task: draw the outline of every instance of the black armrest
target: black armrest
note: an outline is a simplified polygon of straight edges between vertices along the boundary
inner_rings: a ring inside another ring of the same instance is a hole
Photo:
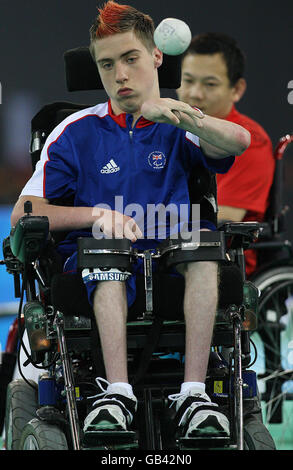
[[[13,255],[23,264],[35,261],[40,255],[47,242],[49,234],[49,222],[47,217],[26,215],[21,217],[15,226],[11,228],[10,237],[10,245]]]
[[[231,238],[231,242],[230,246],[232,249],[241,248],[247,249],[249,245],[257,240],[262,230],[262,228],[259,222],[250,221],[246,222],[226,222],[222,225],[218,227],[219,230],[224,232],[227,237]]]

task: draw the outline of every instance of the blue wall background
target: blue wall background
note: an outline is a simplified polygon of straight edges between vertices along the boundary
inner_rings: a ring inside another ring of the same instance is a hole
[[[15,299],[14,294],[14,285],[13,276],[7,273],[5,265],[1,265],[0,268],[0,342],[2,351],[5,347],[8,331],[11,324],[16,316],[18,299]],[[12,206],[2,206],[0,209],[0,232],[1,250],[0,259],[3,259],[2,242],[9,235],[10,229],[10,215],[12,210]],[[15,314],[11,314],[11,310],[15,312]]]

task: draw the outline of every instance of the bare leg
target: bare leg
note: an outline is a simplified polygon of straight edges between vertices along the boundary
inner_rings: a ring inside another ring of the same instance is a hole
[[[185,282],[184,310],[186,327],[185,374],[184,381],[205,382],[206,373],[217,303],[217,264],[213,262],[197,262],[186,265],[184,270]],[[126,323],[127,315],[127,302],[125,284],[120,282],[101,282],[95,292],[94,299],[94,309],[101,341],[107,378],[110,383],[117,382],[128,382],[127,361]]]
[[[184,382],[200,382],[204,383],[206,378],[206,373],[209,356],[218,296],[218,283],[217,279],[218,267],[216,262],[194,262],[186,265],[184,270],[185,280],[185,286],[184,309],[186,328],[185,374]]]
[[[128,382],[127,361],[126,321],[127,317],[127,300],[125,283],[113,281],[99,283],[94,295],[94,310],[99,332],[102,348],[107,380],[111,383],[118,382]]]

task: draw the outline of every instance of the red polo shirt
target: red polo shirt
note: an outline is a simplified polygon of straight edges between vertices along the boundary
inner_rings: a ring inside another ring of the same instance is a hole
[[[243,221],[262,221],[268,205],[268,199],[270,188],[272,184],[275,165],[271,140],[263,128],[256,122],[250,118],[238,112],[233,105],[229,114],[225,119],[229,121],[237,123],[249,131],[251,135],[251,143],[248,149],[242,154],[240,158],[236,158],[232,168],[225,174],[217,174],[218,196],[218,204],[233,207],[246,209],[246,214]],[[257,256],[255,250],[248,250],[245,252],[246,258],[246,271],[248,276],[255,270],[257,263]]]

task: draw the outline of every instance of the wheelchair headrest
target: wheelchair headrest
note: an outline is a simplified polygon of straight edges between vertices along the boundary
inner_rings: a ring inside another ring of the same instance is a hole
[[[80,48],[71,49],[64,53],[66,81],[68,91],[78,91],[101,90],[103,87],[96,65],[93,60],[88,47],[78,47]],[[176,89],[180,87],[181,81],[181,56],[172,56],[164,55],[163,63],[158,70],[159,78],[159,84],[160,88]]]

